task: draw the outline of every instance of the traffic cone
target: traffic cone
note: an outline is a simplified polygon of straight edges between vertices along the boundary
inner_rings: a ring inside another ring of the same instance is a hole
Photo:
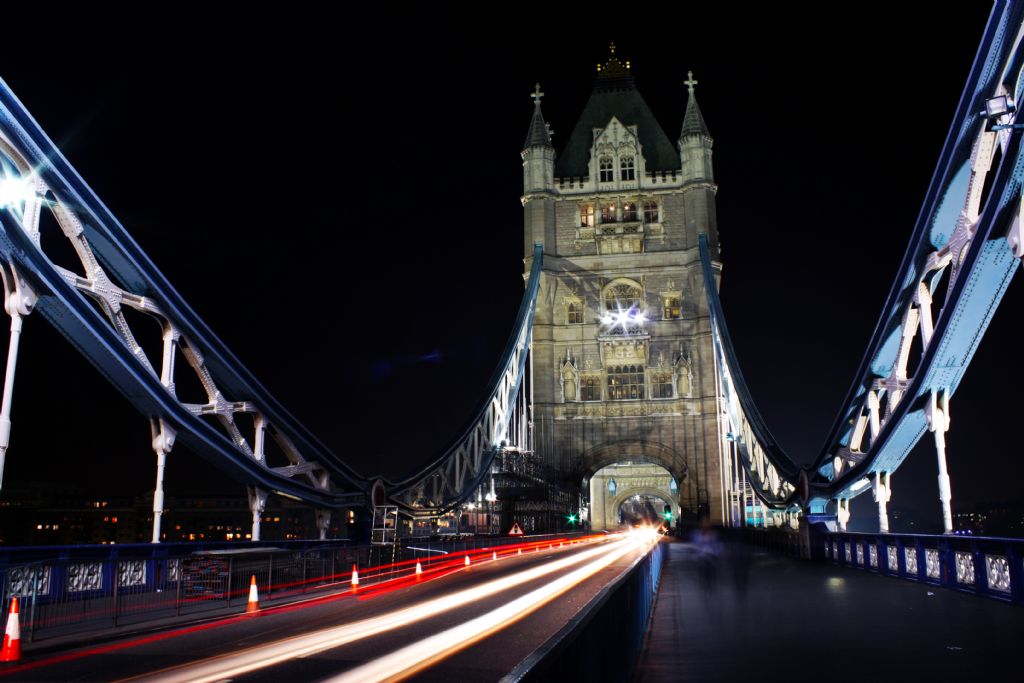
[[[522,555],[522,548],[519,548],[517,554],[518,555]]]
[[[466,554],[464,561],[464,565],[466,566],[470,566],[471,564],[470,558]]]
[[[12,598],[2,645],[2,650],[0,650],[0,661],[7,662],[19,661],[21,658],[20,627],[18,601],[17,597]]]
[[[254,614],[259,612],[260,610],[257,585],[255,575],[252,575],[251,580],[248,601],[246,610],[246,614]]]
[[[417,579],[421,578],[423,571],[421,563],[418,561],[416,564],[415,572]]]
[[[352,567],[351,584],[353,591],[357,590],[359,585],[359,577],[356,563]]]
[[[496,551],[495,551],[493,552],[492,553],[492,561],[496,561],[498,559],[497,556]]]

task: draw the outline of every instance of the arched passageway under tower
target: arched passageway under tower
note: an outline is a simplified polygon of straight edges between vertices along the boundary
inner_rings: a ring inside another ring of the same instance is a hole
[[[678,484],[672,474],[663,466],[651,463],[630,461],[623,461],[604,466],[590,477],[590,495],[589,518],[592,529],[619,529],[621,513],[625,504],[632,499],[660,499],[671,506],[673,519],[679,519],[681,512]]]

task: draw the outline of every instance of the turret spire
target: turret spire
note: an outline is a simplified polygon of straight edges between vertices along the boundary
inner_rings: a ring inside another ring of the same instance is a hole
[[[699,83],[693,77],[693,72],[688,70],[688,79],[683,83],[687,85],[689,98],[684,117],[680,139],[688,135],[695,134],[710,138],[710,135],[702,116],[695,95],[695,86]]]
[[[536,83],[534,92],[531,95],[535,105],[534,111],[524,148],[527,149],[534,146],[544,146],[551,147],[551,132],[543,117],[541,110],[541,98],[545,95],[540,89],[539,83]]]

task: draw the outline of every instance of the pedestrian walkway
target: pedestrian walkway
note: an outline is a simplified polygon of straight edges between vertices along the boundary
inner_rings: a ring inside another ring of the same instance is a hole
[[[754,680],[815,681],[976,681],[987,675],[1002,675],[1001,680],[1019,680],[1024,650],[1024,608],[944,589],[819,562],[799,561],[726,545],[722,557],[702,570],[698,552],[690,543],[674,542],[670,544],[646,646],[639,664],[636,681],[644,683]]]

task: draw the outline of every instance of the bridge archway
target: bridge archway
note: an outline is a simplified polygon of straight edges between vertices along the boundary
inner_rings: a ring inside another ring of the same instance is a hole
[[[611,503],[611,515],[622,524],[628,524],[632,521],[664,522],[661,516],[665,505],[669,505],[673,516],[673,520],[678,519],[680,512],[680,507],[677,500],[663,491],[655,488],[640,487],[627,490],[613,499]],[[638,503],[642,505],[648,503],[653,503],[653,511],[649,511],[648,514],[640,514],[647,520],[633,519],[626,519],[631,516],[637,517],[637,510],[626,510]]]
[[[650,464],[662,467],[679,483],[687,478],[687,465],[685,459],[670,446],[655,441],[641,440],[621,440],[608,442],[589,449],[583,454],[582,463],[588,474],[592,476],[607,466],[624,463]]]
[[[614,530],[620,526],[620,514],[625,503],[635,497],[647,497],[660,499],[671,505],[674,519],[678,519],[681,513],[680,498],[677,481],[670,471],[662,465],[646,462],[622,461],[603,466],[590,477],[590,520],[592,528]]]

